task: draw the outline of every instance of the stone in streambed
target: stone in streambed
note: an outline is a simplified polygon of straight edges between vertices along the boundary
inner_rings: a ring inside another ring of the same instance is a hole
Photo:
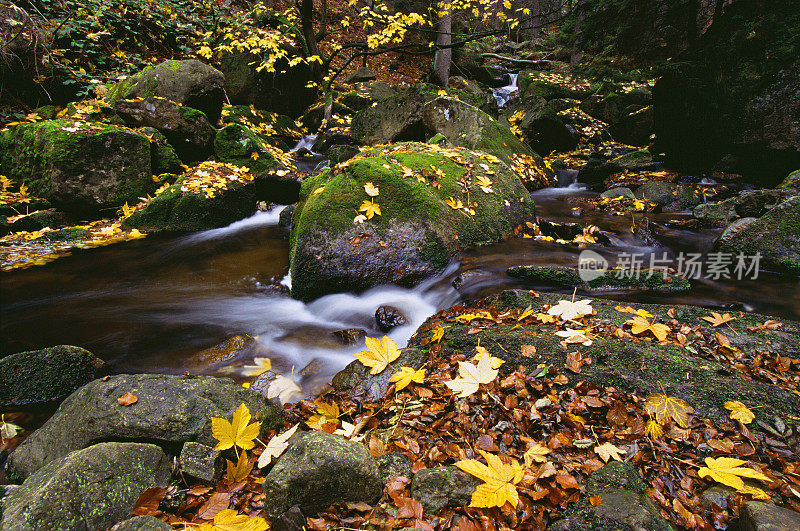
[[[370,374],[370,368],[355,360],[349,364],[341,371],[335,375],[331,383],[336,392],[353,396],[363,396],[366,401],[376,401],[384,396],[390,385],[389,380],[395,371],[387,369],[376,375]],[[401,350],[401,354],[392,364],[397,367],[407,366],[417,370],[426,362],[427,357],[421,350],[405,348]]]
[[[150,444],[105,442],[75,451],[51,461],[3,499],[2,526],[3,531],[90,531],[106,529],[130,515],[136,501],[145,490],[151,487],[166,487],[169,481],[171,461],[158,446]]]
[[[37,350],[17,353],[0,358],[0,407],[20,406],[53,401],[66,396],[93,379],[104,363],[90,352],[80,347],[63,345]]]
[[[404,313],[399,309],[395,307],[386,305],[382,305],[375,311],[375,319],[379,329],[385,333],[396,327],[404,325],[407,323],[407,319]]]
[[[446,507],[464,507],[470,505],[472,494],[481,481],[454,466],[440,466],[421,470],[414,474],[411,486],[411,494],[413,498],[421,503],[425,512],[433,514]]]
[[[110,529],[113,531],[174,531],[173,527],[165,522],[152,516],[137,516],[119,523]]]
[[[211,433],[211,416],[230,420],[235,409],[243,402],[249,409],[254,421],[261,421],[261,435],[281,424],[284,414],[282,409],[256,392],[243,388],[230,379],[208,377],[174,376],[151,374],[127,375],[123,374],[91,382],[70,395],[51,418],[23,442],[9,457],[9,471],[20,478],[26,478],[47,464],[74,451],[102,441],[143,441],[157,444],[177,453],[185,442],[194,441],[213,447],[216,443]],[[128,392],[138,396],[137,402],[129,406],[121,406],[116,400]]]
[[[688,291],[691,287],[690,282],[684,278],[657,271],[642,270],[640,277],[624,275],[622,271],[608,271],[601,273],[595,278],[587,281],[583,280],[576,269],[568,267],[552,266],[532,266],[513,266],[506,271],[509,276],[537,284],[577,287],[587,291],[640,290],[663,291]]]
[[[223,472],[223,460],[220,451],[210,446],[194,442],[188,442],[183,445],[180,455],[179,461],[182,472],[191,479],[199,481],[203,483],[212,485],[218,481],[221,477]]]
[[[323,509],[333,504],[348,502],[374,502],[381,496],[382,484],[377,464],[365,445],[349,441],[343,437],[322,432],[302,432],[294,435],[290,441],[289,446],[279,458],[264,480],[263,487],[265,495],[264,509],[270,519],[277,518],[295,505],[307,513]]]
[[[612,461],[591,475],[585,492],[580,501],[569,509],[565,518],[554,523],[550,528],[555,531],[582,531],[589,529],[600,531],[609,531],[623,529],[634,531],[672,531],[672,527],[660,514],[658,510],[646,495],[646,486],[633,464],[616,461]],[[598,496],[602,499],[598,505],[594,506],[588,500],[594,496]]]
[[[744,531],[795,531],[800,528],[800,516],[797,512],[768,503],[755,501],[749,501],[743,505],[737,529]]]

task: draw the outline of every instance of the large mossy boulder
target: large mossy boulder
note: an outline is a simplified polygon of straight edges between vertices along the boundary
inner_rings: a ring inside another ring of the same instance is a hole
[[[569,378],[572,384],[584,380],[601,387],[610,386],[645,397],[658,391],[686,400],[700,416],[720,420],[729,418],[729,411],[724,408],[725,402],[736,400],[749,404],[762,404],[764,408],[754,410],[757,419],[765,423],[773,423],[774,415],[795,416],[800,415],[800,397],[773,384],[745,378],[729,364],[724,364],[702,355],[702,348],[695,354],[675,343],[650,341],[642,337],[620,337],[613,334],[598,334],[589,345],[561,344],[562,338],[554,334],[564,326],[533,322],[521,325],[484,322],[481,334],[468,333],[475,323],[458,323],[436,314],[425,322],[409,343],[409,348],[421,348],[421,342],[427,342],[432,328],[439,324],[447,327],[438,355],[447,360],[460,353],[472,356],[477,345],[502,345],[503,349],[487,347],[493,355],[507,361],[500,368],[501,372],[511,372],[521,365],[529,371],[539,371],[546,366],[552,367]],[[800,322],[785,320],[779,330],[752,331],[771,317],[757,314],[743,314],[727,324],[730,345],[753,357],[800,356],[800,347],[795,340],[800,329]],[[526,290],[508,290],[475,303],[467,311],[491,309],[499,314],[508,311],[522,312],[529,307],[535,311],[569,296],[539,292],[537,297]],[[665,323],[673,320],[696,329],[712,342],[718,329],[701,318],[709,316],[709,310],[691,306],[644,304],[636,303],[633,307],[649,311],[658,322]],[[616,310],[618,302],[593,298],[592,307],[598,312],[587,319],[591,326],[601,323],[620,328],[632,314]],[[565,369],[567,352],[579,351],[584,359],[592,358],[591,364],[584,364],[579,375]],[[533,357],[523,356],[522,345],[531,345],[536,348]]]
[[[172,463],[159,446],[150,444],[105,442],[72,452],[48,463],[2,500],[2,530],[7,531],[91,531],[107,529],[129,516],[139,496],[150,487],[168,487]]]
[[[800,170],[796,170],[786,177],[782,183],[778,187],[778,189],[787,191],[794,194],[800,194]]]
[[[145,196],[154,190],[151,167],[151,151],[149,139],[144,135],[129,129],[98,123],[82,122],[60,119],[18,125],[0,133],[0,173],[26,185],[31,195],[45,198],[60,209],[79,214],[96,214],[103,210],[116,208],[126,203],[135,204],[140,196]]]
[[[411,492],[412,498],[420,502],[425,512],[432,514],[437,513],[446,507],[465,507],[470,505],[472,495],[476,488],[481,482],[475,477],[454,466],[439,466],[423,469],[414,474],[411,486]]]
[[[210,155],[213,141],[215,134],[215,130],[204,113],[194,108],[159,97],[151,97],[137,100],[120,100],[114,106],[115,111],[130,127],[153,127],[163,134],[182,160],[187,163],[191,163],[204,160]]]
[[[351,128],[353,138],[365,144],[378,144],[403,141],[424,141],[440,133],[453,145],[491,153],[508,162],[515,155],[534,155],[533,151],[513,134],[510,129],[473,105],[447,95],[440,95],[437,87],[425,84],[416,86],[364,109],[354,116]]]
[[[800,189],[780,188],[773,189],[755,190],[743,192],[739,195],[724,200],[717,203],[705,203],[697,206],[694,210],[694,217],[709,225],[716,226],[726,226],[738,218],[759,217],[763,215],[773,207],[792,196],[800,194]]]
[[[380,497],[383,486],[378,467],[367,446],[347,440],[343,437],[322,432],[302,432],[293,436],[287,448],[264,479],[264,510],[270,518],[277,518],[296,504],[307,514],[337,503],[354,502],[372,503]]]
[[[223,227],[253,214],[257,207],[256,177],[245,168],[241,168],[231,164],[206,162],[190,170],[178,178],[175,183],[160,193],[141,210],[135,212],[129,217],[123,220],[123,227],[140,229],[148,231],[195,231]]]
[[[136,441],[156,444],[177,455],[184,442],[194,441],[211,446],[217,444],[211,433],[211,417],[231,419],[234,411],[243,403],[249,408],[254,421],[261,421],[261,435],[279,425],[283,419],[283,410],[256,392],[243,388],[230,379],[208,377],[174,376],[150,374],[130,375],[123,374],[91,382],[69,396],[50,419],[22,443],[9,457],[9,471],[18,478],[26,478],[47,464],[72,452],[103,441]],[[121,405],[117,399],[127,393],[137,396],[137,401],[130,406]]]
[[[765,214],[756,220],[746,224],[736,231],[736,238],[727,238],[717,243],[716,247],[720,252],[737,254],[742,253],[747,256],[753,256],[760,252],[761,265],[766,268],[800,274],[800,194],[786,200],[771,209]]]
[[[0,408],[41,403],[56,400],[68,395],[94,378],[98,370],[103,366],[103,362],[88,351],[79,347],[63,345],[38,350],[21,352],[0,358]]]
[[[444,149],[430,144],[402,143],[367,151],[304,182],[301,191],[301,201],[293,213],[290,247],[290,257],[293,297],[309,301],[325,294],[348,291],[361,291],[377,285],[391,283],[410,286],[442,269],[458,249],[485,243],[497,242],[510,235],[520,224],[533,219],[534,211],[532,200],[517,175],[497,157],[461,148]],[[381,210],[369,220],[360,215],[359,208],[371,199]],[[372,199],[365,191],[366,183],[372,183],[380,192]],[[486,179],[492,183],[481,188],[479,179]]]
[[[193,60],[167,60],[155,66],[151,66],[113,86],[105,98],[108,103],[113,105],[120,100],[127,99],[157,97],[165,98],[200,111],[206,115],[213,125],[219,121],[224,98],[225,77],[220,71],[199,61]]]

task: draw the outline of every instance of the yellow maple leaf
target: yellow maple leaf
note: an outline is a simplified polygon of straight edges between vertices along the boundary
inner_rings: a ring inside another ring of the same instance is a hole
[[[731,419],[740,421],[744,424],[749,424],[754,420],[755,416],[751,410],[744,404],[738,401],[729,401],[724,404],[725,408],[731,411],[730,416]]]
[[[325,424],[332,422],[338,423],[338,418],[340,415],[339,407],[334,403],[318,402],[316,406],[318,414],[310,417],[307,422],[308,426],[315,430],[322,430]]]
[[[606,463],[611,459],[621,461],[622,459],[620,455],[621,454],[627,453],[627,451],[619,448],[614,445],[610,442],[605,442],[604,444],[596,446],[593,451],[598,454]]]
[[[364,200],[364,201],[359,208],[359,211],[364,213],[369,220],[376,215],[381,215],[380,205],[370,200]]]
[[[440,325],[442,324],[437,324],[434,330],[431,338],[431,342],[441,342],[439,341],[443,338],[444,332],[444,328]]]
[[[231,461],[226,459],[227,463],[227,471],[224,480],[226,484],[231,485],[244,480],[251,472],[255,463],[248,463],[249,460],[247,454],[243,451],[240,455],[237,463],[235,464]]]
[[[203,523],[198,528],[199,531],[265,531],[270,527],[262,517],[249,517],[246,515],[239,515],[236,510],[230,509],[225,509],[217,514],[214,518],[213,523]]]
[[[688,418],[689,414],[694,412],[693,408],[682,399],[675,397],[670,397],[661,393],[653,393],[647,399],[645,405],[645,409],[660,425],[669,420],[674,420],[681,428],[688,428]]]
[[[635,309],[629,306],[624,307],[617,305],[619,306],[615,306],[615,310],[625,313],[629,313],[640,316],[647,319],[653,317],[651,313],[644,309]]]
[[[412,368],[407,366],[403,366],[387,381],[391,383],[396,383],[395,387],[395,391],[399,391],[406,387],[412,382],[423,384],[426,370],[424,369],[415,370]]]
[[[371,368],[370,374],[378,374],[384,370],[388,364],[397,359],[400,355],[400,351],[396,344],[391,338],[384,336],[382,340],[367,337],[365,340],[368,350],[363,350],[359,352],[355,353],[356,358],[364,365]]]
[[[459,210],[463,208],[464,207],[463,202],[459,199],[454,199],[451,195],[445,202],[449,207],[455,210]]]
[[[572,320],[583,316],[592,314],[593,310],[590,304],[591,300],[586,299],[577,301],[561,300],[555,305],[548,310],[548,314],[559,317],[565,320]]]
[[[233,415],[231,423],[221,418],[212,417],[212,434],[219,442],[215,448],[219,450],[225,450],[231,448],[235,445],[244,450],[252,449],[255,445],[253,439],[258,436],[261,424],[257,422],[250,424],[251,416],[249,410],[243,402],[236,410]]]
[[[632,333],[638,335],[649,331],[660,341],[664,341],[666,338],[670,330],[669,326],[662,324],[648,321],[647,319],[639,315],[635,315],[632,319],[628,320],[623,324],[630,324]]]
[[[716,312],[711,312],[711,316],[707,316],[702,318],[704,320],[712,324],[713,327],[717,327],[728,322],[735,320],[736,318],[727,313],[721,315]]]
[[[492,369],[497,369],[506,362],[499,358],[493,357],[488,351],[485,347],[479,345],[475,347],[476,354],[473,359],[474,361],[478,361],[485,356],[490,356],[491,365]]]
[[[741,466],[747,462],[736,458],[721,457],[717,458],[705,457],[706,467],[701,467],[698,472],[699,477],[708,477],[717,482],[735,489],[741,491],[746,488],[742,478],[744,477],[763,481],[770,482],[770,478],[760,472],[750,468]]]
[[[524,470],[515,459],[509,464],[503,463],[497,455],[490,454],[481,450],[477,451],[486,459],[488,466],[474,459],[462,460],[455,463],[458,468],[478,478],[485,482],[476,488],[472,495],[470,506],[487,508],[494,507],[502,507],[507,501],[515,508],[519,500],[518,493],[515,486],[522,479]]]
[[[523,455],[525,467],[529,468],[533,466],[534,462],[542,463],[547,461],[545,455],[549,454],[551,450],[539,444],[533,444]]]
[[[455,392],[460,392],[459,397],[462,398],[473,394],[478,391],[481,383],[491,383],[497,376],[498,372],[496,369],[492,369],[490,356],[485,356],[478,361],[477,366],[467,362],[459,362],[459,378],[446,382],[446,385]]]
[[[647,423],[645,429],[645,435],[650,437],[654,439],[660,439],[663,435],[663,429],[661,425],[657,421],[650,419]]]
[[[476,179],[476,184],[480,187],[483,192],[488,194],[493,193],[493,189],[491,187],[493,183],[488,177],[484,176],[478,176]]]

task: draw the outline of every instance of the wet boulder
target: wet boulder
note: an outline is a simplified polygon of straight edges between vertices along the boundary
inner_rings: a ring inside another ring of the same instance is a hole
[[[111,531],[171,531],[175,529],[172,526],[163,521],[151,516],[136,516],[120,523],[111,528]]]
[[[519,127],[529,145],[538,153],[549,153],[553,151],[569,151],[577,146],[579,138],[574,128],[568,126],[565,119],[558,114],[567,109],[563,100],[548,100],[541,98],[526,99],[522,118],[519,123]]]
[[[659,181],[647,181],[635,190],[636,197],[654,203],[665,211],[681,211],[690,209],[696,206],[702,202],[699,189],[697,186]]]
[[[264,510],[270,518],[279,517],[296,504],[307,514],[311,512],[321,510],[333,504],[348,502],[361,502],[372,503],[380,497],[383,485],[376,462],[365,445],[347,440],[343,437],[322,432],[299,432],[292,437],[287,448],[264,479]]]
[[[385,370],[375,375],[370,374],[370,369],[356,359],[334,376],[331,383],[335,391],[351,396],[363,397],[368,401],[375,401],[381,399],[387,392],[391,384],[389,380],[395,371]],[[423,352],[415,348],[401,349],[401,354],[394,364],[398,367],[407,366],[416,370],[422,367],[427,359]]]
[[[301,191],[301,201],[293,212],[290,252],[293,297],[303,300],[311,300],[328,293],[364,290],[377,285],[390,283],[411,286],[441,270],[459,248],[499,241],[512,234],[517,225],[533,219],[533,204],[527,191],[515,173],[498,158],[465,149],[444,149],[428,144],[402,143],[367,151],[304,182]],[[364,189],[368,182],[378,188],[378,195],[371,198]],[[381,210],[368,212],[369,219],[358,209],[376,206]],[[467,178],[466,189],[461,181]]]
[[[49,402],[65,397],[94,378],[104,363],[90,352],[79,347],[63,345],[43,349],[17,353],[0,358],[0,408]]]
[[[376,80],[369,82],[354,83],[353,89],[338,96],[337,101],[349,108],[357,112],[378,102],[385,99],[396,95],[396,91],[386,83],[381,81]]]
[[[625,114],[617,121],[611,125],[610,132],[614,139],[620,142],[639,146],[647,144],[653,131],[653,106],[647,106],[640,109]]]
[[[786,190],[793,194],[800,194],[800,170],[798,170],[793,172],[789,175],[784,180],[778,187],[777,189]]]
[[[129,129],[98,123],[82,122],[60,119],[22,124],[0,132],[0,173],[26,185],[32,195],[45,198],[61,210],[82,215],[95,215],[104,210],[117,208],[125,203],[133,204],[156,188],[152,179],[150,142],[146,136]]]
[[[591,475],[585,492],[581,499],[569,509],[565,518],[554,523],[550,528],[556,531],[582,531],[586,529],[608,530],[627,529],[639,531],[672,531],[672,527],[661,515],[646,493],[647,486],[632,463],[625,463],[618,461],[612,461]],[[588,500],[596,495],[603,499],[598,505],[594,505]]]
[[[114,106],[115,111],[130,127],[153,127],[163,134],[174,149],[182,161],[189,164],[206,159],[211,153],[215,130],[204,113],[186,105],[182,105],[167,99],[159,97],[149,97],[144,99],[130,100],[120,100]]]
[[[11,227],[11,231],[15,232],[22,231],[26,231],[31,232],[40,230],[46,227],[57,228],[70,224],[74,219],[67,214],[54,209],[37,211],[15,220]]]
[[[25,480],[21,486],[11,491],[2,501],[2,529],[9,531],[91,531],[106,529],[128,517],[140,495],[149,487],[168,487],[172,462],[158,446],[150,444],[104,442],[75,451],[51,461]]]
[[[230,419],[238,406],[243,403],[249,408],[254,421],[261,421],[261,436],[282,422],[284,412],[275,404],[253,391],[243,388],[230,379],[207,377],[173,376],[150,374],[128,375],[123,374],[91,382],[71,394],[49,420],[22,443],[9,457],[9,470],[19,478],[27,478],[47,464],[72,452],[102,441],[137,441],[157,444],[177,454],[184,442],[194,441],[213,447],[217,443],[211,433],[211,417]],[[137,397],[137,402],[124,407],[116,399],[130,392]]]
[[[203,112],[212,124],[216,124],[219,120],[223,103],[225,79],[222,72],[197,60],[168,60],[154,66],[150,66],[138,73],[118,83],[111,88],[105,98],[111,106],[124,99],[159,97],[167,99]]]
[[[407,323],[407,318],[401,310],[395,307],[386,305],[382,305],[375,311],[375,319],[379,329],[385,333],[396,327],[401,326]]]
[[[153,175],[158,176],[165,174],[180,174],[183,170],[182,163],[175,150],[164,135],[156,129],[152,127],[143,127],[138,130],[150,139],[151,157],[151,166]]]
[[[771,209],[758,219],[738,228],[735,238],[731,238],[719,241],[715,244],[715,248],[722,252],[753,256],[759,252],[761,256],[761,263],[763,267],[800,274],[800,194],[787,199]]]
[[[123,227],[134,228],[150,231],[194,231],[222,227],[252,215],[257,209],[257,195],[256,176],[246,170],[230,164],[205,162],[183,174],[175,183],[164,190],[144,207],[123,220]]]
[[[800,515],[795,511],[768,503],[756,501],[748,501],[742,507],[739,521],[737,529],[752,531],[790,531],[800,529]]]
[[[470,505],[472,494],[481,481],[454,466],[439,466],[420,470],[414,474],[411,486],[411,492],[412,498],[420,502],[425,512],[432,514],[437,513],[446,507],[465,507]]]
[[[378,79],[376,75],[373,71],[366,67],[360,67],[346,78],[346,83],[368,82]]]

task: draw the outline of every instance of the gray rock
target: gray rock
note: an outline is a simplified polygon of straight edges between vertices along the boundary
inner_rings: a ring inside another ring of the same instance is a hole
[[[272,521],[270,528],[273,531],[307,531],[307,520],[300,509],[299,506],[295,505],[287,511],[279,518]]]
[[[102,441],[145,441],[160,445],[176,454],[185,442],[194,441],[213,446],[217,443],[211,434],[211,417],[231,419],[235,409],[244,402],[249,409],[254,421],[260,421],[262,436],[282,422],[283,410],[256,392],[243,388],[230,379],[207,377],[175,376],[151,374],[126,375],[122,374],[91,382],[70,395],[51,418],[22,443],[9,457],[9,471],[21,478],[26,478],[47,464],[74,451]],[[122,406],[116,400],[128,391],[139,398],[132,406]]]
[[[194,442],[188,442],[183,445],[179,460],[181,470],[186,476],[206,484],[214,484],[219,480],[223,472],[223,460],[220,451],[210,446]]]
[[[436,513],[445,507],[464,507],[470,504],[472,494],[481,481],[454,466],[441,466],[421,470],[414,474],[411,485],[411,494],[413,498],[421,503],[425,512],[430,513]]]
[[[728,499],[733,498],[736,494],[736,490],[722,485],[716,485],[703,491],[700,496],[703,506],[710,509],[713,503],[725,511],[728,507]]]
[[[396,327],[404,325],[408,322],[407,318],[401,310],[395,307],[386,305],[382,305],[375,311],[375,319],[379,329],[385,333]]]
[[[136,443],[100,443],[51,461],[3,499],[3,512],[2,529],[8,531],[87,531],[106,529],[129,516],[137,499],[148,487],[167,487],[170,476],[170,461],[159,446]]]
[[[376,80],[377,78],[376,74],[368,68],[364,67],[360,67],[346,78],[346,82],[349,83],[366,82]]]
[[[264,510],[270,518],[277,518],[296,504],[306,513],[323,509],[332,504],[361,501],[371,503],[379,498],[382,490],[382,484],[376,462],[365,445],[349,441],[343,437],[322,432],[302,432],[293,436],[288,447],[265,478],[263,485],[265,495]]]
[[[390,385],[389,380],[395,371],[385,370],[376,375],[370,374],[370,369],[356,359],[333,377],[332,385],[337,392],[353,396],[362,396],[368,401],[374,401],[384,397]],[[408,366],[418,370],[427,360],[426,354],[419,350],[406,348],[401,350],[401,354],[393,364],[397,367]]]
[[[111,531],[174,531],[173,527],[165,522],[152,516],[136,516],[120,523],[111,528]]]
[[[719,237],[715,243],[715,247],[723,247],[735,240],[740,231],[747,227],[750,224],[758,220],[755,218],[741,218],[728,225]]]
[[[413,473],[412,468],[412,464],[408,457],[398,452],[388,452],[377,457],[376,460],[381,478],[382,482],[386,483],[392,478],[402,476],[411,478]]]
[[[600,194],[601,199],[602,198],[614,199],[618,197],[624,197],[632,199],[635,199],[635,196],[631,189],[626,187],[620,187],[616,188],[613,188],[604,192]]]
[[[679,211],[692,208],[701,203],[701,199],[697,187],[690,185],[671,183],[660,181],[648,181],[636,189],[635,194],[638,197],[652,202],[661,207],[666,211]]]
[[[181,106],[175,102],[161,97],[151,97],[139,100],[120,100],[114,106],[115,112],[129,125],[133,127],[153,127],[163,134],[182,160],[188,164],[204,160],[211,154],[213,141],[216,133],[205,114],[200,111],[185,105]]]
[[[197,60],[167,60],[155,66],[151,66],[132,76],[118,83],[111,89],[106,97],[106,101],[113,106],[119,100],[127,99],[157,97],[165,98],[198,110],[204,113],[212,124],[216,124],[219,120],[223,103],[225,78],[222,72]]]
[[[11,232],[25,231],[32,232],[48,227],[53,229],[72,223],[72,218],[65,213],[53,209],[37,211],[16,220],[11,226]]]
[[[549,528],[555,531],[613,530],[624,529],[631,531],[669,531],[673,529],[645,494],[646,486],[633,464],[616,461],[612,461],[591,475],[585,493],[579,502],[572,507],[565,519],[556,522]],[[603,499],[599,505],[593,507],[588,499],[593,496],[599,496]]]
[[[104,363],[89,352],[79,347],[63,345],[38,350],[16,353],[0,359],[0,408],[53,401],[66,396],[93,379]]]
[[[754,501],[749,501],[743,505],[737,529],[739,531],[795,531],[800,529],[800,514],[794,511],[776,506],[769,503]]]

